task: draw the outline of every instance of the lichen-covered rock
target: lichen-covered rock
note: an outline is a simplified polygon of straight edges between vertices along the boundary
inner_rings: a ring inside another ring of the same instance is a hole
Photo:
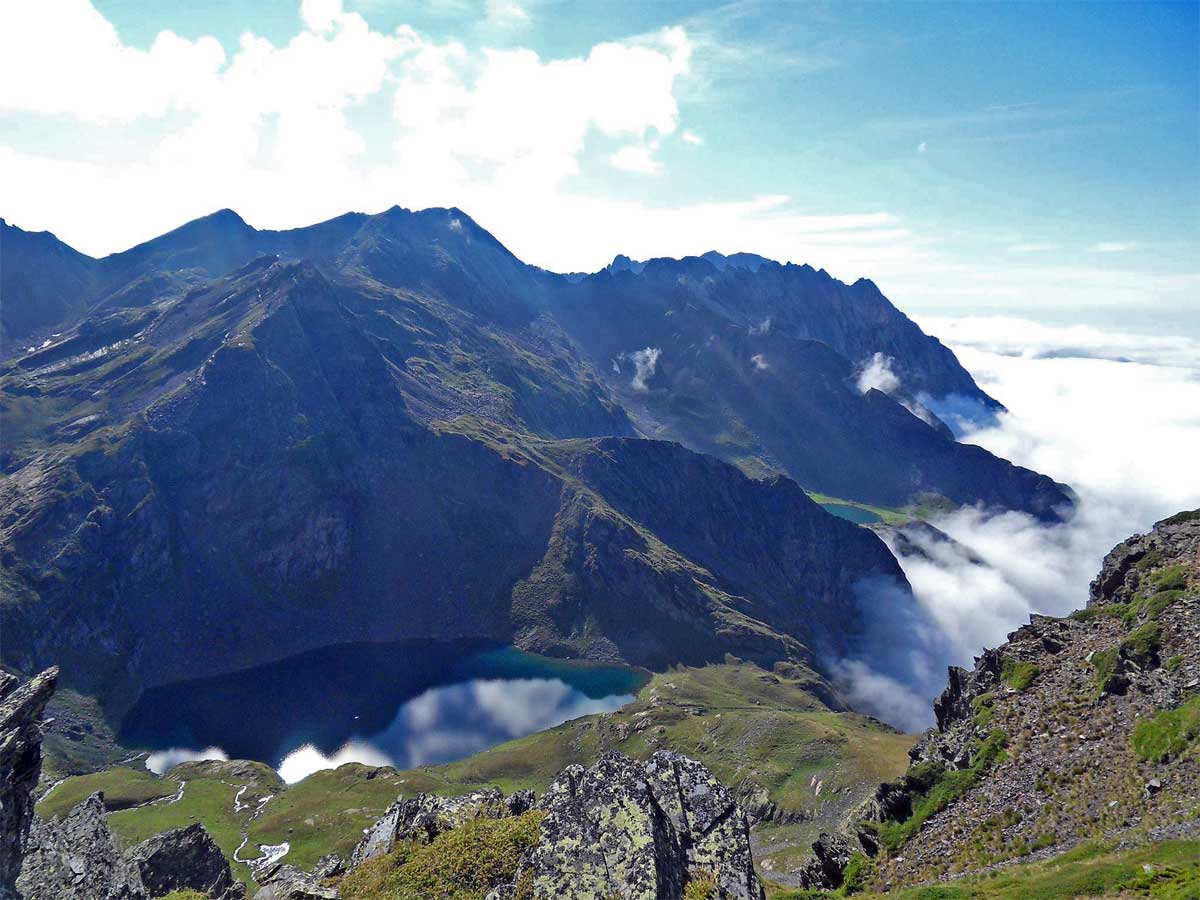
[[[429,844],[439,833],[457,828],[467,821],[478,818],[500,818],[526,811],[532,806],[532,792],[519,792],[506,799],[499,789],[490,789],[452,798],[422,793],[415,798],[399,799],[391,805],[384,815],[368,832],[355,848],[350,863],[350,868],[356,868],[365,861],[389,853],[398,841],[411,840]]]
[[[78,805],[60,821],[36,821],[29,834],[21,871],[16,881],[18,895],[26,900],[146,900],[150,895],[144,888],[136,865],[122,854],[106,822],[102,794],[95,793]]]
[[[140,873],[142,882],[151,895],[157,897],[177,890],[192,889],[205,894],[214,900],[242,900],[245,896],[245,886],[233,879],[228,862],[203,825],[198,823],[154,836],[129,850],[128,856]]]
[[[590,767],[573,766],[563,771],[539,804],[546,812],[539,841],[524,860],[514,884],[529,883],[537,900],[620,897],[624,900],[678,900],[690,878],[712,878],[721,900],[760,900],[764,894],[753,868],[749,839],[749,822],[731,794],[702,764],[672,752],[660,751],[643,764],[611,751]],[[495,897],[512,896],[512,887],[494,892]]]
[[[321,879],[316,873],[309,873],[292,866],[276,862],[254,870],[254,877],[260,888],[254,896],[256,900],[339,900],[339,892],[334,888],[321,883]]]
[[[0,671],[0,900],[14,897],[15,884],[21,863],[21,848],[33,822],[35,801],[33,794],[41,773],[42,714],[55,689],[59,669],[52,667],[19,687],[17,678]]]

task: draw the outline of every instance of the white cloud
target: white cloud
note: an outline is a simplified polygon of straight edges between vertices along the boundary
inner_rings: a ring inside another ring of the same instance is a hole
[[[888,636],[875,635],[875,651],[843,671],[853,696],[868,709],[906,729],[921,723],[913,698],[927,701],[944,686],[944,665],[967,665],[985,647],[996,647],[1032,613],[1063,615],[1086,604],[1088,587],[1108,549],[1131,534],[1148,530],[1155,521],[1180,510],[1200,507],[1200,481],[1195,474],[1200,448],[1200,353],[1184,367],[1177,339],[1157,339],[1089,330],[1093,343],[1107,350],[1121,345],[1131,362],[1068,355],[1080,339],[1080,326],[1055,327],[1014,319],[966,320],[960,328],[949,318],[921,319],[920,325],[942,337],[984,389],[1010,407],[994,426],[970,434],[964,439],[1071,485],[1079,495],[1079,506],[1068,522],[1047,525],[1017,511],[994,514],[966,507],[932,522],[956,544],[915,533],[909,536],[923,552],[898,557],[924,613],[902,629],[895,625],[895,603],[884,603]],[[921,649],[903,668],[894,657],[897,650]],[[1011,356],[1011,347],[1025,345],[1035,352]]]
[[[635,144],[624,146],[609,157],[610,164],[619,169],[642,174],[656,175],[662,171],[661,163],[653,157],[657,145],[639,145]]]
[[[1135,249],[1138,245],[1133,242],[1104,241],[1094,244],[1089,248],[1091,252],[1105,254],[1126,252]]]
[[[288,754],[277,767],[278,774],[285,783],[293,784],[318,771],[337,768],[348,763],[360,763],[364,765],[376,767],[392,765],[393,761],[391,757],[368,743],[356,741],[349,741],[332,754],[326,755],[310,744],[306,744]]]
[[[894,373],[892,369],[895,359],[880,352],[876,352],[858,374],[856,382],[859,392],[864,394],[873,389],[879,390],[886,394],[892,394],[900,388],[900,380]]]
[[[764,355],[760,353],[751,356],[751,361],[757,371],[764,371],[770,368],[769,364],[766,360]]]
[[[702,137],[694,132],[689,130],[684,130],[681,135],[682,140],[687,143],[697,146],[703,145],[704,141]]]
[[[147,52],[123,44],[113,26],[86,0],[45,0],[35,3],[5,3],[0,9],[0,110],[70,115],[91,122],[127,122],[140,116],[161,116],[172,110],[193,111],[203,103],[205,94],[226,59],[224,48],[211,36],[189,41],[168,30],[160,33]]]
[[[923,154],[927,152],[927,142],[922,141],[918,144],[917,149],[917,153]]]
[[[1051,243],[1027,242],[1010,245],[1007,252],[1020,254],[1025,253],[1038,253],[1051,251],[1057,249],[1058,245]]]
[[[528,9],[529,3],[518,3],[513,0],[486,0],[485,8],[486,12],[485,19],[483,24],[485,28],[508,31],[528,27],[533,20]]]
[[[635,370],[631,380],[631,387],[636,391],[644,391],[648,389],[647,381],[656,373],[657,364],[662,352],[660,348],[648,347],[628,354],[623,354],[622,358],[627,359],[634,364]]]
[[[228,760],[227,754],[219,747],[212,746],[201,750],[193,750],[185,748],[171,748],[149,754],[146,761],[146,768],[150,771],[161,775],[177,765],[185,762],[211,760]]]
[[[1155,335],[1132,334],[1083,324],[1065,325],[1050,325],[1022,318],[1006,316],[919,316],[920,324],[929,333],[937,335],[947,343],[964,348],[966,353],[975,352],[1046,359],[1061,358],[1103,359],[1118,362],[1138,362],[1153,366],[1195,368],[1200,357],[1200,340],[1180,335],[1159,334]],[[986,356],[979,359],[992,371]]]

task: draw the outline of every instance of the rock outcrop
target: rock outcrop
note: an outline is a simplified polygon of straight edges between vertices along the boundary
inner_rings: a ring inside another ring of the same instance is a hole
[[[852,815],[840,834],[822,835],[801,878],[807,887],[837,888],[854,853],[874,859],[869,868],[878,885],[913,883],[976,871],[1002,861],[1055,854],[1090,839],[1136,845],[1151,840],[1200,836],[1194,801],[1200,794],[1200,773],[1195,764],[1196,729],[1188,724],[1200,710],[1200,510],[1169,517],[1147,534],[1128,539],[1109,553],[1090,591],[1087,607],[1065,618],[1034,615],[1000,647],[983,652],[972,669],[950,668],[947,687],[934,704],[937,726],[921,737],[910,753],[912,764],[906,776],[877,790],[875,796]]]
[[[320,874],[307,872],[291,865],[275,862],[255,870],[254,875],[259,887],[254,900],[338,900],[339,894],[336,888],[325,885]]]
[[[16,887],[23,900],[148,900],[150,895],[143,885],[136,864],[124,856],[106,822],[102,795],[97,792],[78,805],[60,821],[38,821],[29,834],[23,863]]]
[[[401,798],[391,805],[383,817],[370,828],[353,852],[349,866],[355,868],[370,859],[387,854],[398,842],[409,841],[425,844],[432,842],[439,834],[460,827],[468,821],[480,818],[500,818],[519,815],[533,807],[533,791],[517,792],[506,798],[499,789],[490,789],[456,797],[446,797],[425,793],[409,799]]]
[[[643,764],[616,752],[606,754],[591,767],[571,766],[558,777],[538,806],[546,812],[538,841],[522,864],[513,885],[496,889],[489,897],[498,900],[514,896],[517,883],[529,883],[537,900],[617,896],[631,900],[678,900],[689,881],[699,878],[711,882],[713,895],[724,900],[760,900],[765,896],[753,867],[747,818],[731,794],[703,764],[674,752],[660,751]]]
[[[41,772],[42,714],[56,687],[59,669],[51,668],[22,685],[16,677],[0,670],[0,900],[12,898],[21,862],[22,846],[34,820],[34,794]]]
[[[1165,560],[1194,559],[1200,558],[1200,511],[1185,511],[1160,522],[1147,534],[1134,536],[1120,543],[1105,556],[1101,570],[1091,584],[1089,590],[1088,607],[1128,602],[1136,596],[1140,587]]]
[[[245,886],[233,879],[228,862],[203,825],[198,823],[154,836],[132,848],[128,853],[128,857],[138,870],[143,884],[151,896],[157,897],[178,890],[189,889],[198,891],[215,900],[245,900]]]

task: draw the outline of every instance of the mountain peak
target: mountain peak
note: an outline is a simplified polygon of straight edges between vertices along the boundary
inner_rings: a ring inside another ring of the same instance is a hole
[[[765,265],[778,265],[778,262],[754,253],[740,252],[726,255],[714,250],[710,250],[699,257],[714,265],[718,270],[733,269],[745,269],[752,272],[756,272]]]

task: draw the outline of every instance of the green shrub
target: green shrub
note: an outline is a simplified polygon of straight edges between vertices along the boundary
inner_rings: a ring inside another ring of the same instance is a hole
[[[1159,570],[1150,575],[1148,582],[1155,591],[1172,590],[1182,590],[1186,588],[1188,579],[1187,571],[1183,565],[1173,565]]]
[[[989,692],[976,697],[971,701],[974,712],[973,721],[976,726],[981,729],[989,728],[994,718],[994,706],[996,697],[994,693]]]
[[[1093,654],[1091,663],[1094,670],[1094,679],[1099,693],[1110,689],[1110,679],[1114,676],[1119,656],[1119,648],[1114,647],[1102,651],[1098,651]]]
[[[1168,672],[1173,673],[1177,672],[1182,667],[1184,660],[1183,655],[1176,654],[1168,659],[1165,664]]]
[[[683,891],[682,900],[714,900],[717,896],[717,882],[715,876],[707,872],[691,873]]]
[[[1183,511],[1163,520],[1158,524],[1170,525],[1177,524],[1181,524],[1192,521],[1200,520],[1200,509],[1189,511]]]
[[[977,743],[971,767],[959,770],[947,770],[939,766],[929,766],[922,771],[910,770],[908,782],[923,793],[914,801],[912,814],[901,822],[883,822],[879,828],[880,843],[890,851],[895,851],[917,833],[927,820],[950,805],[970,790],[988,770],[1004,760],[1008,737],[1002,729],[993,729],[985,740]]]
[[[847,896],[862,892],[867,886],[874,874],[874,868],[871,860],[860,852],[854,852],[851,857],[843,874],[843,883],[841,889],[842,894]]]
[[[1181,754],[1200,738],[1200,695],[1192,697],[1177,709],[1161,711],[1152,718],[1142,719],[1136,723],[1131,738],[1132,746],[1139,759],[1150,762],[1161,762]]]
[[[514,878],[521,855],[536,843],[544,812],[533,811],[516,818],[478,819],[440,835],[428,846],[401,845],[385,856],[368,862],[347,876],[341,884],[341,895],[346,900],[482,900],[490,888]]]
[[[1161,628],[1157,623],[1149,622],[1140,626],[1124,638],[1121,643],[1122,652],[1125,657],[1131,659],[1141,665],[1151,664],[1157,656],[1157,652],[1161,644],[1162,633]]]
[[[1023,661],[1007,656],[1002,663],[1001,680],[1010,687],[1019,692],[1024,692],[1032,683],[1039,673],[1038,666],[1030,662]]]
[[[177,890],[163,896],[157,900],[208,900],[208,895],[199,891],[187,889]]]
[[[1149,551],[1137,562],[1135,567],[1140,571],[1147,571],[1156,567],[1162,562],[1162,551],[1156,548]]]
[[[1121,618],[1128,608],[1125,604],[1116,603],[1089,607],[1071,612],[1069,616],[1072,620],[1085,622],[1107,617]]]
[[[1164,610],[1184,595],[1184,591],[1180,589],[1161,590],[1149,596],[1140,598],[1128,607],[1123,616],[1124,621],[1128,626],[1139,620],[1153,620],[1158,618]]]

